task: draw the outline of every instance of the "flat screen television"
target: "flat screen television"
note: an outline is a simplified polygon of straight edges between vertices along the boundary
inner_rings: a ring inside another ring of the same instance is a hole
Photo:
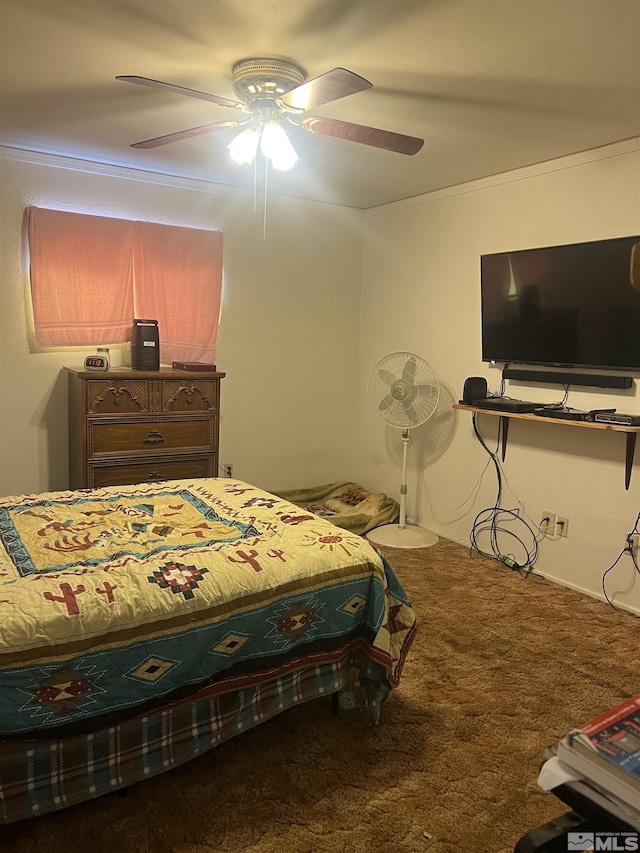
[[[640,371],[640,235],[606,240],[481,255],[482,360],[491,362]]]

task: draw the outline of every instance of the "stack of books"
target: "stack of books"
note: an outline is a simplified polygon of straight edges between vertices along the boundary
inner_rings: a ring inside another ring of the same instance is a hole
[[[557,744],[554,751],[559,761],[581,778],[572,785],[592,800],[627,821],[632,827],[640,829],[640,695],[637,695],[571,731]]]

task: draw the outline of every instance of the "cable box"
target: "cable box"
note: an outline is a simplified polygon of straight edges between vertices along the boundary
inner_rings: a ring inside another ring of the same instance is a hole
[[[545,417],[563,420],[580,421],[585,421],[593,419],[589,417],[589,412],[568,407],[542,407],[536,414]]]
[[[472,406],[477,408],[495,411],[502,411],[510,413],[533,413],[539,408],[541,404],[527,401],[515,400],[509,398],[497,397],[490,397],[485,399],[473,401]]]
[[[614,425],[635,426],[640,426],[640,415],[623,414],[615,412],[611,413],[603,412],[595,414],[594,421],[600,423],[606,423]]]

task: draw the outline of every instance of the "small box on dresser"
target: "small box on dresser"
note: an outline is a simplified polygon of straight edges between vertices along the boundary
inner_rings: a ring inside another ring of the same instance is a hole
[[[70,489],[99,487],[195,477],[212,477],[218,475],[219,414],[221,372],[186,371],[169,368],[149,371],[120,368],[98,373],[65,367],[68,377],[69,441],[69,485]]]

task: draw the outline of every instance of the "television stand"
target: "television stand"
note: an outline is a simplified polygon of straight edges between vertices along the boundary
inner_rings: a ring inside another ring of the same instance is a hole
[[[566,420],[559,418],[550,418],[529,413],[514,413],[481,408],[462,404],[454,404],[453,408],[458,410],[498,417],[502,448],[502,461],[505,462],[508,435],[510,420],[515,419],[531,421],[542,423],[590,429],[603,430],[611,432],[624,433],[626,437],[625,464],[625,489],[629,489],[634,458],[636,439],[640,426],[629,426],[588,421]]]

